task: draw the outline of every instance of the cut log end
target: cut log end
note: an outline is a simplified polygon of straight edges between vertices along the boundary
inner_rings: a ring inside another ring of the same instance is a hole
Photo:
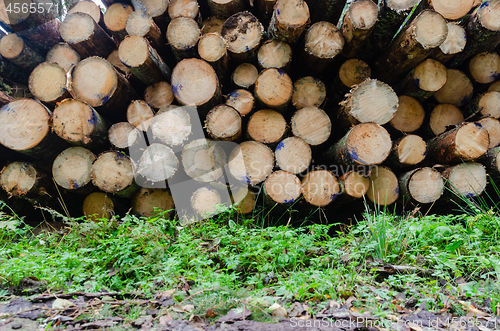
[[[349,115],[361,123],[372,122],[382,125],[388,122],[394,117],[398,107],[398,98],[396,94],[389,85],[374,79],[367,79],[356,87],[348,101],[350,104]]]
[[[351,170],[342,176],[340,180],[343,184],[343,193],[347,194],[350,197],[356,198],[360,198],[364,196],[368,191],[370,183],[369,178],[364,176],[360,172]]]
[[[322,21],[312,25],[307,32],[305,38],[305,51],[314,56],[321,59],[332,59],[341,52],[344,45],[344,37],[334,24]]]
[[[104,15],[104,22],[107,28],[112,32],[118,32],[125,31],[126,27],[126,22],[128,17],[133,11],[133,7],[127,4],[123,3],[115,3],[108,7]]]
[[[242,117],[246,116],[251,112],[254,107],[254,98],[252,93],[246,90],[242,89],[238,89],[233,91],[228,95],[227,99],[226,104],[236,109]]]
[[[348,133],[345,145],[347,157],[355,163],[361,165],[376,165],[382,163],[389,156],[392,145],[391,139],[389,133],[381,126],[375,123],[362,123],[351,129]]]
[[[111,144],[115,147],[119,149],[125,149],[130,147],[136,142],[139,137],[139,133],[137,129],[132,125],[128,122],[121,122],[113,124],[108,132],[108,138]]]
[[[424,204],[432,203],[438,200],[442,196],[444,189],[444,181],[441,175],[438,171],[428,167],[425,167],[412,172],[409,179],[406,184],[407,190],[412,199],[419,203]]]
[[[274,15],[276,15],[276,18],[279,23],[287,27],[296,28],[302,27],[308,23],[310,18],[309,7],[305,1],[297,0],[292,1],[277,1],[277,4],[275,6]]]
[[[483,84],[487,84],[491,83],[500,77],[500,56],[495,52],[483,52],[474,56],[471,60],[469,64],[469,68],[472,78],[477,82]]]
[[[109,193],[117,193],[129,187],[134,181],[134,173],[132,163],[129,157],[120,152],[110,151],[111,152],[106,152],[100,155],[94,163],[92,169],[92,178],[93,184],[103,191]]]
[[[186,51],[195,47],[201,35],[201,32],[197,23],[194,19],[186,17],[177,17],[170,22],[167,29],[167,38],[168,42],[174,49]]]
[[[259,75],[255,83],[255,96],[265,105],[274,109],[286,106],[287,103],[291,100],[293,89],[293,84],[289,76],[282,70],[274,68],[270,68],[262,71]]]
[[[458,129],[455,139],[455,144],[457,148],[457,151],[461,156],[463,160],[474,160],[485,154],[488,149],[489,144],[490,144],[489,140],[488,131],[482,127],[479,123],[466,123]]]
[[[351,23],[355,29],[364,30],[369,30],[374,26],[377,21],[378,17],[378,7],[373,1],[369,0],[359,0],[352,3],[349,7],[346,15],[348,15]]]
[[[439,62],[435,60],[431,59],[427,59],[416,67],[413,75],[413,79],[418,87],[423,90],[433,92],[437,91],[443,87],[447,81],[447,70],[445,66]]]
[[[489,135],[490,143],[488,147],[490,149],[495,147],[499,145],[500,143],[500,122],[498,119],[490,117],[486,117],[476,121],[480,124],[487,130]]]
[[[287,123],[283,116],[278,112],[271,110],[259,110],[250,117],[248,124],[248,135],[254,140],[266,144],[273,144],[278,142],[284,137],[287,130]]]
[[[241,117],[237,110],[227,105],[223,104],[217,106],[211,110],[209,112],[206,117],[205,125],[208,133],[214,140],[222,140],[235,141],[241,137],[242,129],[242,124]]]
[[[500,118],[500,92],[494,91],[489,91],[482,95],[479,100],[478,105],[479,113],[483,116],[490,116],[496,118]]]
[[[153,136],[154,137],[162,142],[172,146],[178,146],[183,144],[191,134],[192,129],[190,115],[183,107],[179,107],[157,114],[153,119],[150,125]]]
[[[331,133],[332,125],[329,117],[322,109],[315,107],[304,107],[297,111],[293,116],[291,120],[291,125],[293,134],[298,137],[301,138],[310,145],[315,146],[319,145],[327,141]]]
[[[215,33],[207,33],[202,36],[199,41],[198,46],[198,52],[201,58],[208,62],[215,62],[219,60],[227,54],[226,42],[219,34]]]
[[[320,107],[324,102],[326,98],[326,87],[324,83],[320,80],[311,76],[307,76],[299,79],[295,82],[293,86],[292,101],[292,105],[299,109],[306,107]]]
[[[132,211],[135,214],[140,217],[150,217],[155,215],[155,210],[160,210],[160,212],[172,210],[174,209],[174,202],[172,196],[168,190],[147,188],[141,188],[134,196],[131,203]]]
[[[0,182],[1,186],[9,195],[16,196],[21,196],[25,195],[36,185],[37,179],[37,172],[35,168],[30,164],[25,162],[13,162],[4,167],[0,173]]]
[[[59,43],[52,48],[47,54],[46,58],[46,62],[52,63],[56,63],[67,71],[68,71],[75,65],[80,61],[80,55],[72,48],[66,43]]]
[[[399,163],[405,165],[415,165],[421,162],[425,159],[427,152],[427,146],[425,141],[420,137],[416,135],[407,135],[398,142],[396,149],[396,153]]]
[[[472,162],[468,162],[450,168],[445,171],[445,176],[447,177],[448,181],[447,185],[452,191],[460,197],[470,198],[478,196],[482,194],[486,187],[487,181],[487,174],[484,166],[478,163]]]
[[[275,154],[277,166],[281,169],[294,174],[298,174],[303,172],[310,166],[312,159],[312,154],[310,146],[303,139],[296,137],[290,137],[281,141],[276,147]]]
[[[24,48],[25,44],[23,38],[14,33],[9,34],[0,39],[0,54],[7,59],[11,59],[15,58],[21,54]]]
[[[221,146],[216,142],[206,139],[199,139],[191,142],[185,146],[182,152],[182,164],[185,171],[188,176],[200,182],[212,182],[218,180],[223,174],[223,170],[228,158]]]
[[[370,201],[377,205],[382,206],[390,205],[398,199],[399,195],[399,187],[398,180],[392,170],[384,166],[380,166],[373,169],[369,178],[370,183],[370,187],[368,188],[367,197]]]
[[[429,125],[431,130],[434,135],[438,135],[446,131],[447,127],[456,125],[464,121],[464,117],[462,113],[459,108],[453,105],[449,104],[440,104],[433,109],[431,113],[429,121]]]
[[[149,56],[149,49],[150,47],[146,39],[140,36],[133,35],[135,36],[127,36],[120,44],[118,51],[119,57],[121,62],[126,66],[130,68],[135,68],[140,66],[145,63]]]
[[[169,17],[173,20],[180,17],[184,17],[194,19],[198,16],[199,8],[198,4],[196,0],[173,0],[169,3],[167,0],[168,6],[168,11]]]
[[[112,200],[106,193],[98,192],[94,192],[87,196],[84,201],[83,206],[83,212],[86,217],[90,218],[94,221],[101,219],[109,219],[114,213],[114,204]]]
[[[132,101],[127,110],[127,121],[131,124],[138,129],[142,131],[147,131],[152,120],[154,116],[154,114],[151,108],[145,101],[141,100]]]
[[[307,173],[306,175],[302,180],[301,187],[301,191],[306,202],[315,207],[323,207],[328,205],[334,201],[340,192],[340,186],[336,178],[330,171],[324,170],[317,170]]]
[[[439,47],[441,51],[445,54],[449,55],[453,55],[458,53],[464,50],[467,40],[465,29],[459,25],[454,22],[448,22],[447,24],[448,28],[448,32],[447,37],[443,43]]]
[[[68,15],[61,25],[60,30],[61,37],[69,44],[75,44],[89,39],[93,35],[96,24],[92,17],[85,13],[77,12],[70,15]]]
[[[447,69],[447,77],[446,84],[434,94],[435,99],[440,103],[452,104],[458,107],[465,105],[472,97],[473,93],[473,85],[469,78],[462,72],[458,70],[452,69]]]
[[[279,171],[273,172],[266,180],[264,184],[266,194],[272,202],[280,204],[290,204],[296,201],[300,197],[301,193],[301,183],[299,179],[296,175],[286,171],[280,170]]]
[[[160,109],[171,104],[174,100],[174,96],[171,85],[167,82],[162,81],[154,84],[147,87],[144,93],[144,99],[152,108],[156,109]]]
[[[251,213],[254,209],[256,200],[256,194],[244,187],[245,188],[239,188],[236,192],[232,191],[235,204],[234,206],[239,213],[243,214],[247,214]]]
[[[59,103],[58,103],[53,113],[53,131],[60,137],[71,142],[87,144],[91,142],[92,138],[91,137],[98,122],[97,114],[93,108],[81,101],[72,99],[66,99]]]
[[[80,12],[85,13],[91,16],[98,25],[100,22],[102,13],[100,8],[97,4],[92,1],[78,1],[69,11],[68,9],[67,15],[69,15],[73,13]]]
[[[36,101],[29,99],[19,99],[4,106],[0,111],[0,132],[9,133],[0,135],[0,143],[8,148],[19,151],[23,151],[31,149],[38,145],[49,133],[49,128],[50,115],[45,107]]]
[[[449,20],[456,20],[461,18],[464,16],[473,8],[474,0],[456,0],[452,1],[448,0],[432,0],[432,8],[446,19]]]
[[[367,79],[371,77],[371,69],[369,65],[365,62],[361,60],[355,59],[349,59],[342,64],[339,71],[339,77],[342,83],[347,87],[351,87],[361,83]]]
[[[129,35],[134,35],[143,37],[147,35],[151,28],[154,23],[153,19],[148,13],[141,11],[133,11],[128,17],[126,21],[126,30]]]
[[[257,68],[253,65],[249,63],[243,63],[237,66],[232,75],[232,80],[236,86],[244,88],[249,88],[254,85],[259,75]]]
[[[199,106],[204,104],[211,100],[218,92],[219,84],[217,76],[213,68],[206,62],[202,60],[192,58],[183,60],[174,67],[172,74],[172,90],[176,99],[182,104],[195,106]]]
[[[403,11],[407,11],[414,7],[418,2],[418,0],[386,0],[386,5],[391,9],[398,12]]]
[[[239,54],[246,53],[255,49],[260,43],[262,38],[262,34],[264,30],[262,25],[253,14],[247,11],[245,11],[233,15],[226,20],[222,28],[221,33],[222,36],[226,41],[229,51],[235,54]]]
[[[493,83],[489,86],[488,91],[495,91],[500,92],[500,80],[498,81],[497,81]]]
[[[55,63],[44,62],[37,66],[31,73],[29,79],[29,89],[34,96],[41,101],[46,102],[53,103],[61,99],[65,95],[67,95],[67,82],[66,69]]]
[[[231,174],[238,180],[244,183],[252,185],[256,185],[264,181],[272,172],[274,164],[274,156],[272,151],[268,147],[261,143],[254,141],[247,141],[242,143],[232,151],[229,157],[229,169]]]
[[[93,162],[96,160],[96,156],[90,151],[82,147],[71,147],[59,154],[54,161],[52,168],[52,175],[57,184],[65,189],[74,190],[81,188],[88,184],[92,179],[91,174]]]
[[[500,31],[500,3],[497,1],[488,1],[485,6],[481,5],[477,10],[477,15],[479,19],[482,26],[491,31]]]
[[[150,182],[153,183],[164,181],[172,177],[176,172],[179,165],[179,161],[171,148],[162,144],[154,143],[147,147],[140,159],[137,168],[137,173]]]
[[[259,66],[264,69],[271,68],[284,68],[289,65],[292,59],[292,51],[291,47],[287,44],[279,41],[273,40],[268,40],[262,44],[258,51],[257,58]]]
[[[390,125],[399,131],[404,132],[413,132],[421,127],[425,118],[425,112],[423,108],[419,102],[413,98],[408,96],[399,96],[399,105],[395,115],[390,121]]]
[[[118,84],[118,80],[117,73],[110,63],[103,59],[98,57],[91,57],[83,60],[76,65],[72,73],[72,89],[75,97],[89,104],[90,106],[95,107],[102,106],[113,94],[117,88]]]
[[[217,213],[217,205],[221,204],[222,200],[219,193],[214,189],[210,187],[202,187],[194,192],[191,198],[191,205],[193,209],[196,213],[202,217],[211,217]]]
[[[161,17],[167,10],[169,4],[169,0],[141,0],[145,8],[147,13],[148,13],[154,18],[158,17],[161,18]]]
[[[445,40],[448,34],[448,28],[447,23],[443,16],[436,12],[430,10],[426,10],[421,13],[415,19],[413,23],[415,30],[415,39],[424,49],[433,48],[440,46]]]

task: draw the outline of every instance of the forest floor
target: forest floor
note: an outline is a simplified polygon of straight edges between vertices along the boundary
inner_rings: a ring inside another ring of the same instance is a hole
[[[243,218],[231,210],[212,218],[184,227],[164,213],[147,219],[130,215],[94,222],[66,217],[46,210],[62,227],[50,229],[50,221],[35,227],[27,226],[0,201],[3,212],[0,216],[0,330],[85,330],[89,329],[134,330],[442,330],[500,330],[500,217],[497,209],[470,208],[468,213],[452,216],[421,215],[416,211],[404,215],[379,211],[367,211],[362,218],[350,225],[335,223],[297,226],[285,225],[263,226],[262,220]]]

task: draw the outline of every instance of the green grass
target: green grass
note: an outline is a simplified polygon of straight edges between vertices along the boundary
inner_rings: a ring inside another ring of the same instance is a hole
[[[470,215],[411,217],[367,209],[364,218],[351,227],[319,224],[296,228],[285,226],[262,227],[262,220],[243,219],[232,210],[187,227],[159,215],[148,219],[127,215],[120,219],[104,220],[95,223],[79,219],[64,218],[66,228],[59,232],[42,232],[37,235],[17,217],[1,213],[0,230],[0,295],[7,295],[6,287],[18,284],[24,277],[35,277],[46,282],[50,291],[123,291],[149,297],[160,291],[177,288],[176,300],[181,303],[188,295],[180,289],[189,285],[191,294],[198,293],[188,300],[197,306],[195,313],[202,314],[210,307],[221,314],[233,307],[245,304],[256,309],[255,313],[265,319],[268,306],[276,301],[285,306],[295,301],[306,302],[316,309],[326,306],[329,299],[343,300],[352,295],[357,298],[353,303],[360,311],[371,311],[383,316],[395,311],[394,297],[399,291],[426,304],[429,310],[443,309],[445,298],[460,287],[454,280],[461,276],[467,284],[460,288],[466,298],[482,301],[489,297],[492,312],[500,301],[500,244],[498,237],[500,218],[494,209]],[[380,280],[373,267],[384,263],[417,267],[413,272],[392,275]],[[456,307],[456,314],[467,313]]]

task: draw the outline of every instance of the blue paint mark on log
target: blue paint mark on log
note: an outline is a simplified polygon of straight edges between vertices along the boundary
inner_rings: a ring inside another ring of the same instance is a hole
[[[280,150],[282,150],[280,149],[284,147],[284,143],[282,142],[281,142],[277,145],[276,150],[276,151]]]
[[[294,202],[294,199],[286,200],[285,198],[284,203],[290,203]]]
[[[480,8],[484,8],[489,6],[489,1],[484,1],[480,6]]]
[[[359,162],[361,164],[365,164],[365,162],[359,158],[356,152],[355,148],[348,148],[348,149],[347,153],[350,159],[354,161]]]
[[[98,120],[97,115],[93,110],[91,118],[87,121],[91,124],[94,125],[97,123]]]

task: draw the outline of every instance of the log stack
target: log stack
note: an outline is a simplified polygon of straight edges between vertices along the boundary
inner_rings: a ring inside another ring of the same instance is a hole
[[[473,198],[485,192],[490,174],[494,181],[500,178],[498,159],[500,140],[500,0],[484,0],[479,7],[471,0],[458,1],[450,7],[450,1],[296,0],[258,0],[249,3],[237,0],[134,0],[129,4],[107,0],[104,14],[92,1],[81,1],[71,8],[62,22],[54,21],[41,30],[37,15],[27,15],[21,19],[2,22],[10,31],[0,39],[0,71],[2,91],[0,107],[0,185],[12,199],[26,199],[34,204],[50,204],[49,192],[60,192],[60,199],[73,201],[72,217],[82,213],[92,219],[113,216],[123,206],[140,216],[152,216],[156,208],[173,211],[189,220],[211,216],[218,212],[217,204],[234,205],[240,213],[256,213],[259,205],[280,217],[287,210],[332,210],[361,199],[379,206],[405,202],[417,206],[449,201],[456,194]],[[31,92],[19,97],[21,89]]]

